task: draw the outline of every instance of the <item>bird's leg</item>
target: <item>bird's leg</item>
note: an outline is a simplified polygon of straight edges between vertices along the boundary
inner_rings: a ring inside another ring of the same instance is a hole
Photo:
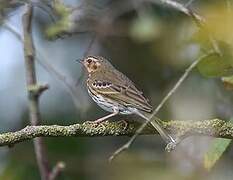
[[[110,114],[98,119],[94,121],[94,123],[98,123],[98,124],[107,120],[107,119],[116,115],[120,112],[119,111],[114,109],[114,112]]]

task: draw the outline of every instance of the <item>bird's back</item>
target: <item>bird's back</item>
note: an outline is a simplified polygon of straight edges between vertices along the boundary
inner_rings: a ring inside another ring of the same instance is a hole
[[[142,92],[138,90],[134,84],[129,78],[119,71],[112,66],[112,67],[107,69],[103,69],[103,71],[99,71],[94,73],[90,75],[89,79],[89,83],[92,83],[92,85],[95,85],[95,89],[98,93],[107,98],[114,100],[123,105],[127,107],[135,108],[146,112],[150,112],[152,111],[152,107],[149,103],[147,99],[144,97]]]

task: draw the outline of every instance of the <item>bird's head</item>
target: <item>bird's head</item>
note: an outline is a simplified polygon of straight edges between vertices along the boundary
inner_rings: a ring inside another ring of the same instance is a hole
[[[83,64],[86,69],[88,72],[89,73],[97,72],[98,71],[102,70],[107,67],[111,66],[111,65],[105,58],[98,56],[88,56],[86,57],[82,60],[80,60],[81,64]]]

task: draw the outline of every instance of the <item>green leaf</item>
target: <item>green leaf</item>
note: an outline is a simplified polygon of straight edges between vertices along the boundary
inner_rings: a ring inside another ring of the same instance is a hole
[[[224,42],[219,42],[221,41],[217,42],[221,55],[217,54],[217,53],[207,57],[202,60],[198,65],[198,69],[200,73],[204,76],[209,77],[216,77],[229,76],[233,75],[233,60],[232,47],[226,43]]]
[[[231,141],[231,139],[215,138],[217,139],[214,139],[212,144],[207,153],[205,154],[204,159],[204,167],[208,170],[210,170],[216,163],[220,158],[226,149],[229,145]]]
[[[54,0],[54,10],[56,15],[57,13],[58,18],[56,21],[56,22],[51,25],[50,25],[45,29],[45,33],[48,39],[53,39],[59,35],[62,35],[66,33],[67,32],[69,32],[73,24],[73,23],[70,19],[70,14],[72,13],[72,9],[67,6],[60,0]]]

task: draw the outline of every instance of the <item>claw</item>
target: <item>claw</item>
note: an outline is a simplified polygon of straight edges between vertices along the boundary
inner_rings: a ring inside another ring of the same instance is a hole
[[[167,144],[165,148],[166,151],[169,152],[170,152],[175,149],[175,148],[177,144],[176,142],[171,142]]]
[[[92,121],[86,121],[83,123],[89,124],[93,127],[96,128],[100,126],[102,126],[99,128],[104,129],[106,128],[104,124],[104,123]],[[107,122],[107,121],[106,120],[106,122]]]
[[[123,129],[125,132],[128,128],[129,124],[127,121],[123,120],[121,122],[123,125]]]

